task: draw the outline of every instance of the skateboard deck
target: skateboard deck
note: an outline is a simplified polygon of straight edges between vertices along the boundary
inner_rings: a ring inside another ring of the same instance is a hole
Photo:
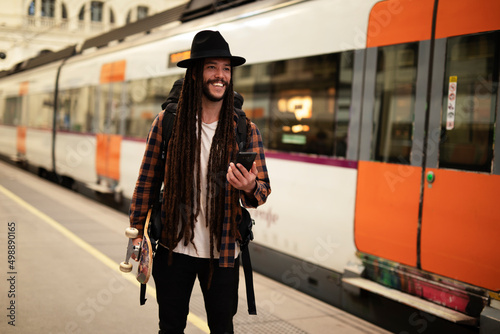
[[[151,275],[152,267],[153,255],[153,251],[150,237],[149,236],[152,208],[148,212],[148,213],[144,227],[144,232],[143,239],[140,246],[140,252],[139,259],[138,272],[136,278],[140,283],[145,284],[147,283]]]

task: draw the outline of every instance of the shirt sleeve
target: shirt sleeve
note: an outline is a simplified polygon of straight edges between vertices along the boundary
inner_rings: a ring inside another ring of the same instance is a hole
[[[162,129],[161,125],[163,120],[164,112],[162,112],[154,119],[147,138],[145,150],[135,188],[131,202],[129,213],[130,222],[130,226],[136,228],[139,232],[139,236],[143,235],[145,223],[148,211],[159,192],[161,185],[164,172],[164,162],[161,156],[162,134]]]
[[[243,206],[249,208],[255,208],[265,203],[271,191],[270,183],[265,157],[264,149],[260,132],[255,124],[252,121],[251,126],[251,136],[248,147],[248,151],[252,151],[258,153],[255,160],[258,172],[256,180],[257,185],[253,194],[253,198],[248,197],[244,192],[240,192],[240,198]]]

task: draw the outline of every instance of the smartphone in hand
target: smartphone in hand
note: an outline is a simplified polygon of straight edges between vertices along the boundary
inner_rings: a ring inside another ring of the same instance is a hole
[[[237,155],[236,162],[235,164],[241,163],[239,164],[243,165],[249,172],[252,167],[252,165],[256,157],[257,153],[255,152],[239,152]]]

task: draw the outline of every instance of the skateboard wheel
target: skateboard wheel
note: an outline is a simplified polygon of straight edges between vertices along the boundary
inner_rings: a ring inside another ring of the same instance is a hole
[[[125,235],[129,238],[131,238],[133,239],[138,237],[138,230],[136,228],[128,227],[127,227],[125,231]]]
[[[131,272],[133,267],[132,264],[123,262],[121,262],[120,265],[120,270],[125,273],[127,273]]]

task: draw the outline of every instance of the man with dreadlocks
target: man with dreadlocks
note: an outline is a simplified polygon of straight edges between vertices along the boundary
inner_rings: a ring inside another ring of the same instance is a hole
[[[257,157],[250,171],[233,163],[239,150],[236,139],[238,116],[234,109],[234,100],[232,76],[233,67],[245,64],[245,58],[231,55],[228,44],[218,31],[200,31],[193,39],[190,58],[179,62],[178,67],[187,68],[178,104],[175,121],[168,147],[165,167],[161,161],[160,144],[162,140],[163,111],[153,121],[130,209],[131,226],[137,228],[142,236],[147,211],[154,201],[164,175],[164,192],[162,210],[163,229],[159,247],[154,259],[153,271],[159,307],[159,333],[183,333],[189,311],[189,299],[197,276],[203,293],[209,328],[213,334],[233,333],[233,319],[238,301],[239,265],[239,245],[237,241],[241,238],[238,228],[242,216],[240,203],[246,207],[256,207],[264,203],[271,191],[260,133],[256,125],[247,119],[247,137],[245,150],[257,152]],[[134,240],[137,245],[141,238]]]

